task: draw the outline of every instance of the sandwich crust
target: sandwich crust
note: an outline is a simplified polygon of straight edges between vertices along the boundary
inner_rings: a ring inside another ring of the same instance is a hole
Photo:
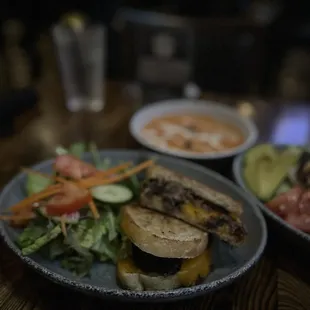
[[[118,278],[122,285],[124,287],[130,290],[138,291],[149,290],[168,290],[175,289],[181,286],[180,282],[177,275],[164,276],[148,274],[143,273],[139,271],[129,272],[124,269],[118,268],[117,271]]]
[[[168,169],[159,165],[154,165],[148,169],[147,174],[147,178],[162,179],[166,181],[172,181],[180,183],[186,188],[194,190],[197,195],[204,199],[215,203],[220,206],[227,211],[236,215],[240,216],[243,212],[241,204],[230,197],[222,193],[216,191],[205,185],[200,183],[193,179],[184,176]]]
[[[136,205],[130,205],[123,207],[122,214],[121,227],[131,241],[134,244],[143,251],[158,257],[169,258],[193,258],[201,254],[206,249],[208,242],[208,234],[182,221]]]
[[[222,240],[234,246],[242,244],[246,235],[246,231],[239,218],[234,219],[227,215],[216,212],[205,211],[199,207],[185,204],[184,206],[189,208],[184,208],[175,206],[168,201],[168,203],[159,195],[148,195],[147,193],[141,192],[140,202],[143,207],[160,212],[169,216],[176,218],[196,227],[203,231],[217,235]]]

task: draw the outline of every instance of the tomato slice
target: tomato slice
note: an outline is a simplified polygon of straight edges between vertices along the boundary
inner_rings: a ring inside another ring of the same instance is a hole
[[[85,177],[89,177],[97,172],[97,169],[93,166],[89,164],[85,163],[71,155],[67,154],[63,155],[61,155],[57,156],[55,162],[54,166],[55,170],[61,174],[61,175],[72,178],[77,180],[81,179]]]
[[[80,188],[74,184],[66,183],[63,188],[63,192],[54,196],[47,202],[46,207],[46,211],[48,215],[53,216],[60,216],[65,214],[69,214],[77,211],[83,207],[87,204],[92,200],[91,194],[85,189]]]

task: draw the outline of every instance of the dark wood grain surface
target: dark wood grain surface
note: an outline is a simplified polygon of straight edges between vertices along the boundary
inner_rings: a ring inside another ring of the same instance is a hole
[[[293,242],[286,240],[281,231],[275,230],[271,224],[269,228],[269,238],[266,251],[259,263],[237,282],[214,293],[191,300],[168,304],[120,304],[92,298],[55,285],[29,269],[0,241],[0,310],[31,309],[111,309],[119,305],[123,309],[190,310],[194,309],[247,310],[271,310],[278,309],[285,310],[310,309],[310,287],[309,254],[306,247],[300,247]],[[54,56],[48,38],[43,38],[38,46],[43,60],[43,75],[36,85],[40,98],[38,108],[16,119],[15,125],[17,133],[9,137],[0,139],[0,181],[3,186],[18,171],[20,166],[30,165],[52,156],[56,145],[61,144],[67,145],[72,142],[87,139],[93,140],[102,148],[134,148],[138,147],[128,133],[128,122],[136,106],[136,101],[124,89],[124,83],[108,82],[106,107],[103,113],[87,114],[69,114],[64,107],[64,101]],[[241,114],[254,119],[260,130],[260,139],[274,142],[303,144],[309,142],[310,128],[310,102],[287,102],[283,100],[259,100],[255,98],[245,98],[237,100],[228,96],[221,96],[221,101],[234,106]],[[211,94],[204,94],[207,99],[220,99]]]

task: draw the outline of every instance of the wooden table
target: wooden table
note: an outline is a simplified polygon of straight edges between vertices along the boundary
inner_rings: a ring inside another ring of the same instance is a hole
[[[110,309],[119,305],[124,309],[188,309],[252,310],[291,309],[310,309],[310,273],[307,262],[309,254],[282,238],[281,234],[271,227],[269,231],[270,236],[265,254],[255,268],[235,283],[214,293],[196,299],[169,304],[119,304],[115,302],[108,302],[82,295],[55,285],[30,270],[0,241],[0,309],[24,309]],[[40,46],[44,57],[44,74],[36,86],[41,96],[38,109],[16,120],[17,134],[0,140],[0,181],[3,186],[19,169],[20,165],[30,165],[52,156],[56,145],[61,144],[67,145],[71,142],[86,138],[94,140],[102,148],[118,148],[122,147],[133,148],[138,147],[128,133],[128,121],[134,110],[134,99],[124,92],[123,83],[107,83],[107,105],[104,113],[89,115],[69,114],[64,108],[63,97],[58,76],[55,71],[55,63],[48,47]],[[235,106],[240,113],[254,118],[260,130],[260,139],[264,141],[305,143],[309,141],[310,129],[310,102],[263,101],[255,99],[235,100],[228,96],[221,98],[223,102]],[[215,99],[211,94],[205,94],[206,98]]]

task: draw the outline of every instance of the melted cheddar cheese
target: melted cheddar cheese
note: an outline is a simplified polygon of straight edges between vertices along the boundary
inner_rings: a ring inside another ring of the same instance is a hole
[[[117,265],[117,270],[122,270],[122,272],[127,273],[140,273],[141,271],[135,265],[132,259],[130,258],[126,258],[124,259],[118,260]]]
[[[203,223],[207,220],[213,217],[215,217],[219,214],[217,212],[213,212],[207,211],[199,207],[194,206],[193,204],[187,203],[182,206],[182,211],[183,213],[189,220],[197,222],[197,221]]]
[[[184,260],[181,267],[180,271],[177,274],[178,278],[180,282],[183,286],[191,286],[197,283],[197,282],[200,278],[204,278],[208,275],[210,271],[211,261],[211,254],[208,250],[204,252],[199,256],[192,259]]]

